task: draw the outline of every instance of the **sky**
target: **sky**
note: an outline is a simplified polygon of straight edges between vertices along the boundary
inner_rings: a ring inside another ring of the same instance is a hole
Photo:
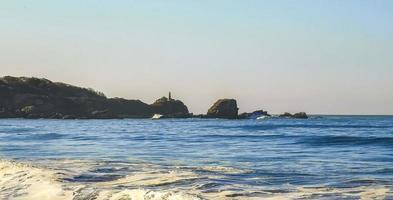
[[[0,5],[0,75],[40,77],[103,91],[109,97],[121,97],[140,100],[149,103],[171,91],[174,98],[182,100],[193,113],[204,113],[218,98],[236,98],[240,112],[262,109],[275,113],[304,111],[315,114],[393,114],[393,1],[389,0],[199,0],[114,0],[1,0]]]

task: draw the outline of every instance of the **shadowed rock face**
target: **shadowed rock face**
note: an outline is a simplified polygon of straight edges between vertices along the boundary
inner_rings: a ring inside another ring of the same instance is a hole
[[[82,88],[62,83],[58,83],[45,79],[19,77],[21,78],[7,76],[0,79],[0,118],[13,118],[17,117],[28,118],[111,118],[146,118],[151,117],[154,113],[165,114],[177,114],[179,113],[188,114],[188,109],[181,101],[175,100],[165,103],[156,103],[149,105],[139,100],[128,100],[120,98],[106,98],[104,94],[90,89]]]
[[[207,115],[207,117],[216,118],[236,119],[238,118],[238,110],[237,103],[235,99],[221,99],[214,103],[214,105],[208,110]]]

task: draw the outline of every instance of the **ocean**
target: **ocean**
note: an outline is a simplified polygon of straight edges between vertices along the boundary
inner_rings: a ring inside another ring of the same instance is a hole
[[[312,116],[306,120],[288,119],[242,120],[200,119],[165,119],[161,120],[139,119],[109,120],[50,120],[4,119],[0,120],[0,199],[31,199],[35,200],[56,199],[130,199],[134,200],[145,199],[327,199],[393,199],[393,116]]]

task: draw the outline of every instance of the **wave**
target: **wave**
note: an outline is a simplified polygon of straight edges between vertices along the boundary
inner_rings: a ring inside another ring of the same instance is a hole
[[[324,136],[303,136],[299,137],[298,144],[305,144],[315,146],[338,146],[345,145],[352,146],[361,145],[375,145],[393,148],[393,138],[391,137],[368,137],[350,136],[330,135],[326,135]]]
[[[6,128],[2,127],[0,129],[0,133],[29,133],[39,130],[35,128],[26,128],[14,127],[8,128],[8,127],[12,126],[10,125],[9,124]]]
[[[182,191],[171,190],[165,191],[156,191],[145,189],[116,189],[119,183],[127,184],[127,183],[147,185],[153,185],[177,181],[179,176],[173,173],[157,175],[158,180],[144,175],[134,176],[119,179],[115,181],[109,181],[104,183],[100,182],[93,184],[86,184],[67,182],[62,176],[67,175],[66,173],[46,168],[35,167],[27,164],[23,164],[11,161],[0,161],[0,199],[15,199],[38,200],[79,200],[94,199],[101,200],[105,199],[112,200],[124,200],[126,199],[139,200],[202,200],[196,195],[188,194]]]
[[[224,134],[211,134],[207,135],[201,135],[197,137],[206,140],[213,140],[218,138],[223,139],[230,139],[251,140],[271,140],[276,139],[288,142],[295,144],[299,144],[308,145],[315,147],[328,146],[345,146],[374,145],[381,146],[389,148],[393,148],[393,137],[383,137],[367,136],[369,137],[361,136],[335,135],[315,135],[311,136],[301,135],[272,134],[244,134],[240,135]]]
[[[57,181],[56,177],[55,172],[48,170],[37,168],[24,164],[14,162],[4,161],[0,161],[0,199],[20,199],[43,200],[72,199],[73,196],[72,191],[68,191],[63,188],[61,183]]]
[[[379,125],[358,125],[354,124],[354,125],[349,124],[345,125],[341,124],[254,124],[252,125],[235,125],[237,126],[229,125],[212,125],[204,126],[204,128],[225,129],[239,129],[252,131],[261,130],[273,130],[287,128],[296,128],[317,129],[384,129],[393,128],[393,126]]]
[[[19,134],[9,135],[5,137],[9,140],[20,141],[32,141],[39,140],[37,141],[46,140],[55,140],[60,139],[66,136],[67,135],[56,133],[32,133],[28,134]]]
[[[286,138],[291,138],[300,137],[298,136],[294,136],[279,134],[244,134],[240,135],[230,134],[209,134],[207,135],[201,135],[197,137],[201,138],[212,139],[216,138],[235,139],[268,139],[281,138],[279,139]]]
[[[117,168],[106,168],[100,173],[107,173],[113,170],[130,171],[126,176],[105,180],[86,180],[72,181],[68,178],[91,171],[97,168],[102,168],[103,163],[94,161],[74,160],[55,160],[38,162],[34,164],[29,164],[5,160],[0,160],[0,199],[43,200],[85,200],[89,199],[102,200],[202,200],[210,199],[227,200],[285,199],[381,199],[388,199],[393,197],[389,186],[373,184],[369,186],[355,186],[351,188],[311,187],[283,185],[281,189],[276,189],[266,186],[253,187],[248,185],[233,184],[225,185],[213,181],[225,178],[221,173],[234,174],[247,173],[247,171],[219,166],[210,167],[206,166],[198,167],[166,169],[155,165],[143,163],[136,164],[122,163]],[[198,174],[198,170],[203,170],[209,172],[214,172],[213,175]],[[135,167],[138,171],[129,170]]]
[[[251,170],[247,170],[234,168],[233,167],[215,166],[201,166],[203,167],[198,167],[194,170],[198,171],[211,172],[215,173],[230,174],[246,174],[254,172]]]

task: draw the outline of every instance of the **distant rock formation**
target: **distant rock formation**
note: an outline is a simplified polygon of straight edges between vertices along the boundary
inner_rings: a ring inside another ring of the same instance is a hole
[[[262,110],[258,110],[251,113],[248,113],[246,112],[239,115],[239,119],[255,119],[262,116],[266,116],[270,117],[271,115],[266,111]]]
[[[287,112],[284,113],[279,115],[279,117],[287,118],[291,118],[293,115],[291,113]]]
[[[305,112],[301,112],[293,114],[286,112],[283,114],[279,115],[279,117],[288,118],[303,119],[307,119],[308,117],[308,116]]]
[[[214,103],[212,107],[210,107],[207,113],[207,117],[212,118],[218,118],[233,119],[237,119],[238,117],[238,110],[237,103],[235,99],[220,99]]]
[[[169,116],[189,116],[188,109],[181,101],[177,100],[160,99],[151,105],[145,103],[139,100],[128,100],[120,98],[107,98],[103,93],[95,91],[91,89],[82,88],[62,83],[53,82],[46,79],[7,76],[0,79],[0,118],[46,118],[69,119],[88,119],[92,118],[96,119],[105,118],[149,118],[156,114],[163,114]]]
[[[152,104],[151,105],[152,108],[154,113],[163,115],[165,119],[166,118],[178,118],[189,117],[190,115],[187,106],[183,105],[185,104],[179,100],[176,100],[172,99],[170,93],[169,94],[169,98],[163,97],[157,100]]]
[[[170,91],[168,97],[162,97],[150,105],[138,100],[129,100],[121,98],[108,98],[102,93],[94,90],[51,81],[46,79],[21,77],[15,77],[7,76],[0,79],[0,118],[44,118],[67,119],[106,119],[129,118],[150,118],[155,114],[162,115],[162,118],[186,118],[190,117],[235,119],[256,118],[262,116],[270,116],[266,111],[260,110],[249,113],[243,113],[238,116],[238,109],[236,99],[221,99],[215,102],[213,106],[209,109],[206,115],[192,115],[185,104],[179,100],[172,99]],[[304,119],[309,118],[305,112],[295,113],[296,114],[285,113],[279,116],[289,118]]]
[[[301,112],[293,114],[292,118],[303,119],[307,119],[308,117],[308,115],[304,112]]]

